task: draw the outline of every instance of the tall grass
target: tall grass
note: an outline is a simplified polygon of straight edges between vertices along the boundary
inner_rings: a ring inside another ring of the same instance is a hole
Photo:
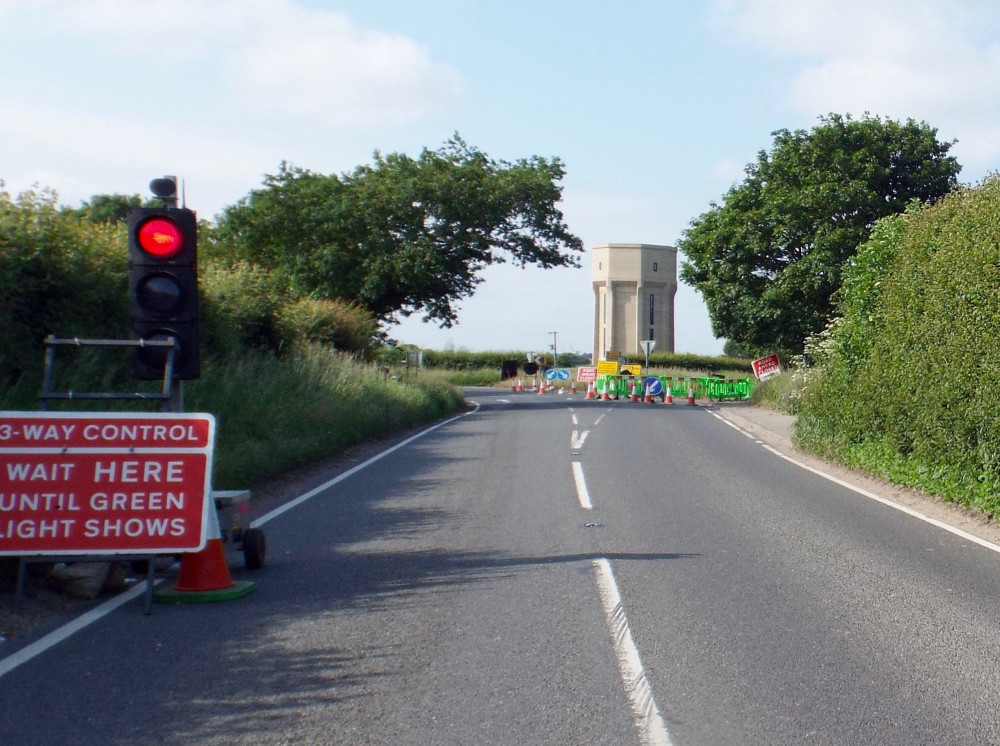
[[[186,408],[195,411],[210,411],[217,416],[217,442],[213,484],[220,489],[246,487],[256,481],[343,451],[348,447],[368,439],[387,436],[453,412],[465,405],[461,392],[449,385],[420,380],[398,381],[379,375],[374,369],[313,345],[285,357],[251,354],[209,362],[200,382],[190,387]]]
[[[208,356],[202,363],[201,379],[185,383],[185,410],[212,413],[218,421],[212,486],[219,489],[246,488],[260,480],[338,453],[365,440],[387,436],[452,413],[465,405],[461,391],[440,378],[414,377],[403,382],[379,374],[377,370],[317,345],[306,345],[282,356],[249,349],[224,358]],[[150,385],[136,383],[127,376],[127,360],[111,361],[88,350],[71,359],[56,390],[99,391],[129,391]],[[0,409],[38,409],[37,388],[34,381],[0,391]],[[158,402],[113,402],[54,402],[52,409],[159,411]]]

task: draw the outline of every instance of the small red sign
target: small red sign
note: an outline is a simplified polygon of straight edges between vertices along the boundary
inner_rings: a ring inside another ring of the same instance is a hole
[[[585,383],[591,383],[596,382],[597,376],[597,367],[578,367],[577,370],[576,377],[577,381]]]
[[[101,414],[0,412],[0,554],[166,554],[200,550],[204,546],[215,422],[211,414]]]
[[[781,368],[779,358],[775,353],[766,357],[752,361],[752,366],[754,373],[758,380],[763,380],[781,373]]]

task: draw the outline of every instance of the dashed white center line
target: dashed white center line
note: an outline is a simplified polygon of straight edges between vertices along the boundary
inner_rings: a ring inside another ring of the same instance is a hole
[[[571,463],[577,494],[578,500],[582,508],[589,510],[594,509],[585,482],[582,466],[580,462],[575,461]]]
[[[645,746],[671,746],[672,742],[666,726],[656,704],[626,617],[619,592],[609,561],[604,557],[593,561],[598,591],[607,621],[618,663],[619,670],[640,736],[640,742]]]

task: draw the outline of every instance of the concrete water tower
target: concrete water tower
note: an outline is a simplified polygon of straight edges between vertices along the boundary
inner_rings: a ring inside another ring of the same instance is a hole
[[[677,248],[672,246],[642,244],[608,243],[592,247],[592,279],[595,296],[594,361],[604,359],[608,351],[619,351],[623,354],[641,354],[640,341],[650,339],[656,341],[655,352],[674,352],[674,299],[677,288]]]

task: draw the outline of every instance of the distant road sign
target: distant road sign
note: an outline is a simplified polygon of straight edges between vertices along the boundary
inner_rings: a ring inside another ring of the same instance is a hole
[[[570,371],[564,368],[562,369],[557,369],[556,374],[559,380],[569,380],[570,376]]]
[[[201,550],[206,540],[205,512],[209,492],[215,421],[210,414],[177,414],[6,412],[0,414],[0,554],[167,554]]]
[[[642,370],[642,366],[639,364],[622,364],[620,367],[620,372],[624,374],[636,376],[641,375]]]
[[[545,378],[550,381],[554,381],[558,376],[558,371],[555,369],[549,369],[545,371]]]
[[[653,377],[649,377],[644,380],[644,391],[648,391],[651,396],[657,396],[663,393],[663,384],[660,379]]]
[[[619,362],[616,360],[603,360],[598,362],[596,369],[598,375],[616,375],[619,370]]]
[[[591,383],[596,382],[597,376],[597,368],[588,366],[589,367],[578,367],[576,377],[578,381],[585,383]]]

